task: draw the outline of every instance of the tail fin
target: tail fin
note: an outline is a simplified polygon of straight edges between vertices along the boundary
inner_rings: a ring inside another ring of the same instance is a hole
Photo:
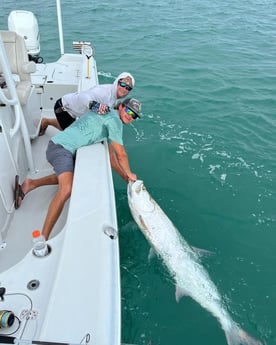
[[[225,332],[228,345],[262,345],[264,344],[260,341],[252,337],[239,327],[237,324],[233,323],[231,328],[227,331]]]

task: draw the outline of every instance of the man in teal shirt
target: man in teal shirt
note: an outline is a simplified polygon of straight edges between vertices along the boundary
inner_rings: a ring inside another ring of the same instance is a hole
[[[15,202],[19,207],[25,195],[35,188],[45,185],[59,184],[58,190],[51,202],[49,206],[47,215],[43,226],[42,233],[47,240],[53,228],[63,209],[65,203],[71,195],[73,181],[75,156],[78,148],[100,142],[107,138],[111,163],[112,168],[127,182],[136,180],[137,178],[135,174],[131,172],[126,151],[123,145],[123,124],[131,123],[135,119],[139,117],[141,108],[140,102],[133,98],[128,98],[118,105],[117,110],[112,110],[106,115],[99,115],[89,112],[80,118],[64,130],[55,135],[50,141],[47,150],[46,155],[48,160],[54,168],[55,174],[50,175],[37,179],[25,179],[22,185],[18,185],[18,193]]]

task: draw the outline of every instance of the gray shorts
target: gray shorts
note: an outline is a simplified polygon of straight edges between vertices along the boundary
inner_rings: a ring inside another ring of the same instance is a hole
[[[58,177],[61,173],[68,172],[74,172],[74,169],[75,159],[72,153],[64,148],[62,145],[57,144],[53,143],[50,139],[46,153],[46,157],[49,162],[53,167],[56,174]]]

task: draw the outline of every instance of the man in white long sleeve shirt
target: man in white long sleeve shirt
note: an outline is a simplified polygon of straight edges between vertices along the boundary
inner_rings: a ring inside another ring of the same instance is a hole
[[[60,130],[64,130],[78,118],[87,112],[92,101],[100,102],[100,107],[98,113],[103,115],[107,113],[109,108],[114,108],[118,99],[125,98],[133,88],[135,83],[134,77],[129,72],[122,72],[115,80],[113,84],[105,84],[97,85],[90,89],[80,92],[70,93],[57,100],[54,109],[56,118],[43,118],[41,122],[39,135],[43,135],[50,124]]]

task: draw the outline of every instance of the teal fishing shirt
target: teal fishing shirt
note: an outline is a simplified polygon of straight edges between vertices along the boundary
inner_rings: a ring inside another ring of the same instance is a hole
[[[104,115],[98,115],[92,112],[88,112],[77,120],[63,131],[61,131],[57,134],[51,139],[55,144],[59,144],[63,146],[66,150],[70,151],[74,156],[77,150],[77,149],[83,146],[87,146],[107,139],[109,143],[113,141],[119,144],[123,145],[123,125],[121,120],[117,111],[112,109],[108,114]]]

